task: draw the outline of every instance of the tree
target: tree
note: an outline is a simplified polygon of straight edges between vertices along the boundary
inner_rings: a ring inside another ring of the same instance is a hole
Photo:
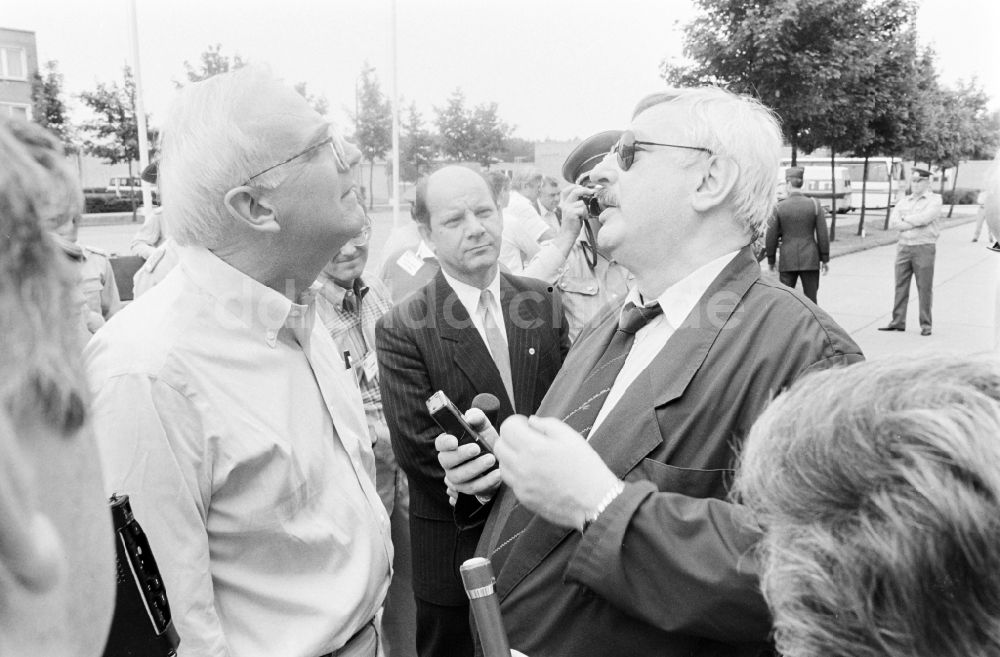
[[[34,73],[32,81],[32,110],[33,120],[57,136],[63,144],[68,153],[75,153],[78,149],[75,142],[75,130],[66,114],[67,110],[63,92],[63,76],[58,70],[58,63],[54,60],[44,63],[44,76],[39,70]]]
[[[303,81],[294,85],[295,91],[299,93],[318,114],[325,116],[329,110],[329,103],[326,97],[321,94],[317,96],[308,92],[307,83]]]
[[[99,83],[94,91],[80,93],[80,99],[97,117],[84,123],[82,128],[88,135],[83,144],[83,150],[112,164],[125,162],[128,166],[129,176],[133,174],[133,162],[139,160],[138,130],[135,103],[136,90],[134,78],[130,66],[124,66],[122,85],[115,81],[109,84]],[[154,151],[158,133],[155,129],[147,128],[148,143]],[[150,121],[147,114],[147,127]]]
[[[373,207],[372,185],[375,159],[384,157],[391,146],[392,115],[389,103],[383,95],[373,69],[366,62],[361,73],[358,113],[355,117],[355,141],[363,156],[369,163],[369,185],[368,189],[369,209]]]
[[[184,62],[188,82],[196,82],[204,80],[218,74],[241,68],[248,63],[237,53],[231,57],[221,54],[221,44],[217,43],[213,48],[210,44],[200,56],[200,66],[197,68],[187,61]],[[183,85],[175,81],[178,87]]]
[[[402,136],[401,145],[401,179],[412,182],[416,180],[425,172],[434,159],[436,150],[433,136],[426,130],[422,117],[417,108],[415,103],[411,102],[408,107],[406,117],[401,127]]]
[[[222,45],[218,43],[213,46],[209,45],[200,55],[200,63],[197,68],[188,61],[184,61],[185,72],[188,82],[196,82],[204,80],[219,74],[236,70],[249,64],[249,60],[245,60],[237,53],[232,56],[222,54]],[[308,93],[306,82],[300,82],[294,85],[295,90],[321,115],[326,115],[329,109],[329,102],[324,95],[315,96]],[[174,84],[178,87],[184,86],[175,80]]]
[[[434,108],[437,115],[435,122],[440,134],[442,153],[448,158],[460,161],[471,159],[468,154],[468,148],[472,138],[471,116],[465,105],[465,96],[461,89],[457,88],[449,98],[444,108]]]
[[[498,106],[496,102],[477,105],[470,116],[471,138],[467,149],[469,158],[476,161],[481,165],[488,169],[504,149],[506,142],[512,131],[511,127],[498,118]]]
[[[441,138],[441,148],[444,155],[452,159],[462,161],[475,161],[487,168],[504,150],[506,143],[513,129],[498,117],[498,105],[494,102],[481,104],[471,109],[466,108],[464,93],[459,89],[455,89],[444,108],[434,108],[437,115],[436,122]]]

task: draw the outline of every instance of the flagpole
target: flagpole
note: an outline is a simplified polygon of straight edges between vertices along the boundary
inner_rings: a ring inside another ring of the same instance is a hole
[[[138,136],[140,173],[149,165],[149,148],[147,132],[146,115],[144,107],[144,103],[137,23],[136,0],[127,0],[129,24],[129,37],[132,54],[134,79],[136,92],[135,107]],[[152,191],[149,184],[143,180],[141,184],[144,216],[149,217],[152,210]]]
[[[391,0],[391,84],[392,134],[392,197],[393,227],[400,226],[400,201],[399,197],[400,183],[399,134],[398,79],[397,35],[397,0]]]

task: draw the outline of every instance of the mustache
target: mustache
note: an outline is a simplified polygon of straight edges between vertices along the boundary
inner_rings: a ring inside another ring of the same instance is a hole
[[[612,207],[618,207],[618,198],[614,191],[606,187],[602,187],[595,192],[595,197],[603,208]]]

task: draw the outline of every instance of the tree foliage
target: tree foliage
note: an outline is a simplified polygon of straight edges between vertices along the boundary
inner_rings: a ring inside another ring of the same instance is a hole
[[[454,160],[465,161],[475,161],[487,168],[503,153],[513,129],[499,118],[498,104],[494,102],[480,104],[472,108],[466,108],[464,92],[457,88],[449,98],[447,104],[442,108],[435,108],[437,117],[435,122],[439,130],[441,139],[441,149],[444,155]]]
[[[111,164],[128,163],[131,176],[132,163],[139,160],[138,128],[135,107],[136,88],[134,78],[130,67],[124,66],[122,82],[98,83],[96,90],[80,93],[80,100],[94,113],[94,118],[81,125],[82,129],[87,135],[83,143],[83,148],[85,152],[105,160]],[[147,135],[151,150],[154,150],[158,133],[155,129],[147,127]],[[147,126],[149,126],[149,119],[147,114]]]
[[[406,116],[401,127],[402,138],[401,143],[401,179],[408,181],[415,181],[426,172],[433,161],[436,153],[435,139],[426,128],[422,117],[416,106],[415,102],[411,102],[407,109]]]
[[[389,101],[385,98],[373,69],[366,62],[361,71],[357,113],[355,117],[355,142],[364,157],[369,163],[369,202],[373,203],[372,185],[375,160],[383,158],[391,147],[392,131],[392,114]]]
[[[45,63],[41,71],[36,71],[33,76],[31,93],[32,97],[32,110],[33,120],[57,136],[63,144],[67,152],[72,153],[78,150],[76,143],[75,130],[67,115],[67,110],[63,90],[63,76],[58,70],[58,63],[52,60]]]
[[[245,66],[248,62],[237,53],[232,56],[222,55],[222,45],[218,43],[213,46],[209,45],[200,56],[200,61],[197,67],[185,59],[184,66],[188,82],[196,82],[204,80],[221,73],[225,73]],[[178,87],[183,84],[175,82]]]

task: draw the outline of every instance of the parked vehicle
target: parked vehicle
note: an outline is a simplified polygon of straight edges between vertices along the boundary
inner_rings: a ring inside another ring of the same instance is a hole
[[[852,185],[849,169],[843,166],[835,168],[835,185],[831,185],[831,172],[829,166],[824,167],[804,164],[800,158],[798,165],[803,167],[804,173],[802,192],[807,197],[816,198],[827,211],[831,211],[835,197],[837,213],[847,213],[854,208],[854,192],[857,191]],[[778,167],[778,196],[779,200],[787,197],[787,192],[785,178],[788,165]]]
[[[911,166],[898,158],[880,156],[868,157],[868,172],[864,203],[866,209],[886,208],[890,201],[892,205],[905,195]],[[865,158],[857,157],[836,156],[833,163],[837,167],[845,167],[854,185],[854,190],[860,207]],[[830,158],[826,156],[806,156],[797,158],[798,166],[826,168],[826,178],[830,179]],[[791,165],[790,157],[781,161],[783,168]]]

